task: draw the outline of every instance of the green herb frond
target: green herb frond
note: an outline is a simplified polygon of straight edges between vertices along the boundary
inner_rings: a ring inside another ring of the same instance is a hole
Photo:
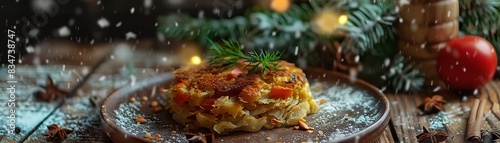
[[[226,40],[222,40],[223,44],[214,43],[213,41],[209,41],[211,45],[210,49],[208,52],[211,57],[212,60],[210,61],[212,64],[219,63],[217,64],[228,65],[232,65],[236,63],[239,59],[247,59],[248,57],[241,51],[240,44],[237,42],[230,41]]]
[[[251,59],[248,59],[249,64],[246,66],[251,66],[250,72],[251,71],[255,72],[258,69],[260,69],[260,73],[264,73],[266,69],[267,70],[276,70],[278,69],[278,65],[277,65],[283,52],[279,51],[269,52],[261,49],[259,54],[255,51],[253,51],[249,52],[250,58]]]
[[[234,42],[230,40],[222,40],[223,44],[219,44],[212,41],[208,41],[211,43],[211,47],[209,51],[211,57],[210,64],[221,64],[224,66],[230,66],[236,64],[238,60],[244,60],[249,63],[245,66],[250,68],[248,73],[263,73],[267,70],[278,70],[278,63],[282,55],[283,51],[277,51],[271,52],[260,49],[260,52],[254,51],[249,52],[247,55],[242,52],[241,46],[238,42]]]

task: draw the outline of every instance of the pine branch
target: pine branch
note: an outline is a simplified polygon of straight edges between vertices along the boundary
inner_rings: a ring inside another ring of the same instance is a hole
[[[372,3],[370,2],[362,4],[357,8],[352,8],[349,14],[349,22],[340,28],[348,31],[347,41],[342,42],[342,46],[347,48],[354,52],[361,54],[373,48],[377,44],[381,43],[383,41],[394,40],[395,34],[395,30],[392,25],[396,18],[396,13],[394,9],[396,5],[394,1],[390,0],[383,0],[376,3]]]
[[[392,86],[396,92],[400,91],[407,92],[415,92],[419,91],[423,87],[424,81],[424,79],[417,68],[415,68],[415,63],[405,63],[404,57],[400,55],[397,55],[393,61],[391,62],[393,62],[389,68],[389,72],[387,72],[384,76],[386,79],[388,85]]]
[[[488,36],[497,33],[500,28],[500,20],[498,16],[500,13],[500,0],[459,0],[460,10],[460,14],[459,18],[460,24],[460,30],[466,34],[478,35],[481,36]]]

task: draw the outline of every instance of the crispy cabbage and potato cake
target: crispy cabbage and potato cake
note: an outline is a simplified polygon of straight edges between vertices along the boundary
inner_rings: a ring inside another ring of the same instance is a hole
[[[164,92],[168,95],[167,108],[173,115],[173,119],[177,122],[192,128],[207,128],[220,134],[226,134],[232,131],[240,131],[257,132],[263,127],[269,129],[277,127],[286,126],[297,125],[299,121],[305,121],[306,115],[318,112],[320,108],[318,104],[314,100],[310,90],[309,84],[302,70],[287,62],[283,61],[278,63],[279,70],[271,70],[258,74],[248,73],[249,67],[245,67],[245,63],[241,62],[235,66],[229,67],[216,66],[205,64],[184,67],[174,71],[176,82]]]

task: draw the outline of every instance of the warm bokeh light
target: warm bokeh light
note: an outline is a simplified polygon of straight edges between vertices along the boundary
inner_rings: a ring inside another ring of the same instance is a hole
[[[185,65],[191,65],[196,64],[196,62],[196,61],[200,61],[200,62],[197,62],[199,64],[202,61],[200,57],[203,55],[203,51],[201,46],[199,44],[192,42],[187,42],[178,46],[181,46],[179,47],[178,54],[176,54],[176,56],[180,64]],[[198,60],[196,60],[196,58],[197,56]]]
[[[289,9],[290,5],[290,0],[271,0],[271,4],[270,5],[272,10],[276,11],[277,12],[282,12],[282,13],[287,11]]]
[[[335,32],[336,29],[339,24],[339,18],[340,18],[336,12],[332,10],[325,10],[321,12],[315,14],[311,22],[312,27],[314,32],[318,33],[319,34],[330,35]]]
[[[347,23],[348,21],[348,16],[346,15],[341,15],[338,20],[338,23],[342,25]]]
[[[193,56],[191,59],[191,63],[196,65],[201,64],[201,58],[198,56]]]

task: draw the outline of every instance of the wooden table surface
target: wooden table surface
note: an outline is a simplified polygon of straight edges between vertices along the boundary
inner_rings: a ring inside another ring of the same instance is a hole
[[[130,46],[134,53],[130,59],[140,59],[149,58],[149,63],[139,60],[132,63],[138,68],[128,69],[127,64],[112,58],[100,65],[98,69],[92,70],[107,53],[116,53],[116,43],[90,45],[74,44],[69,42],[53,41],[42,43],[38,50],[24,58],[21,64],[16,66],[16,110],[16,125],[20,131],[19,134],[8,134],[9,127],[5,121],[0,127],[0,142],[57,142],[45,136],[48,125],[57,124],[74,130],[64,142],[111,142],[107,134],[101,130],[100,124],[99,107],[94,106],[89,99],[96,96],[100,101],[111,92],[135,80],[153,76],[158,73],[171,70],[175,65],[165,60],[166,53],[176,50],[165,50],[168,52],[150,52],[154,50],[146,47],[158,47],[152,40],[145,40],[140,42],[124,42]],[[465,138],[468,115],[472,107],[474,98],[486,98],[490,99],[485,108],[485,117],[492,121],[492,126],[484,120],[481,129],[491,130],[496,127],[500,127],[500,121],[491,112],[493,102],[500,102],[500,80],[495,80],[475,93],[460,95],[446,91],[433,92],[429,91],[416,94],[386,94],[391,106],[391,120],[385,131],[375,142],[416,142],[416,135],[422,132],[422,126],[427,126],[431,131],[442,132],[449,134],[447,142],[452,143],[464,143]],[[51,76],[60,88],[67,91],[74,91],[75,95],[65,101],[41,102],[34,99],[33,92],[40,89],[39,85],[44,85],[47,75]],[[429,115],[422,115],[417,107],[422,101],[424,97],[429,97],[435,94],[442,95],[447,101],[445,111]],[[0,106],[0,117],[9,117],[8,96],[0,96],[0,103],[6,106]],[[0,94],[7,95],[7,76],[0,76]],[[171,48],[180,44],[172,44],[159,51]],[[0,73],[7,73],[6,68],[2,66]],[[90,79],[84,80],[88,74]]]

